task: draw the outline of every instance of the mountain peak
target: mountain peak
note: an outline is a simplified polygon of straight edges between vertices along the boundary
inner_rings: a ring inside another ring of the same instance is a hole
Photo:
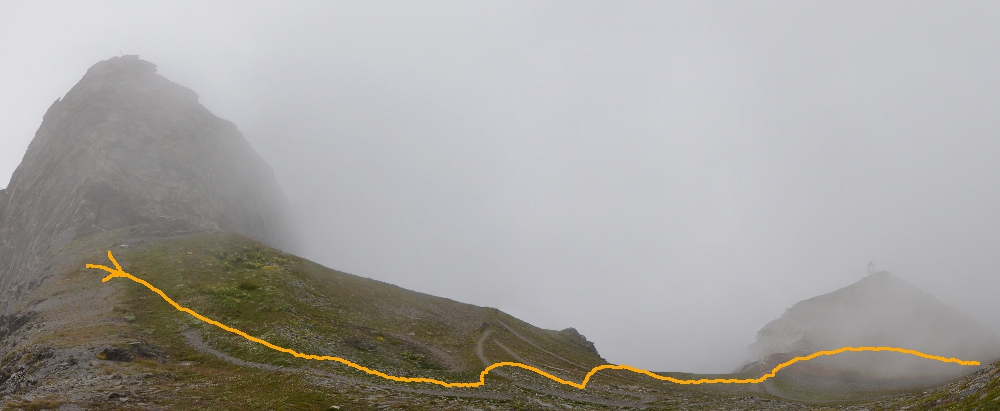
[[[916,350],[936,355],[979,360],[984,363],[998,357],[1000,340],[987,329],[952,307],[945,305],[934,297],[885,271],[881,271],[869,275],[857,282],[832,292],[801,301],[793,305],[779,318],[768,323],[757,334],[757,340],[749,346],[755,359],[792,354],[799,355],[846,346],[891,346]],[[847,358],[815,363],[828,364],[833,368],[892,378],[906,378],[916,375],[944,375],[955,370],[936,364],[918,361],[904,366],[887,356],[876,361],[887,361],[876,366],[872,361],[853,361]]]
[[[110,58],[96,63],[89,68],[83,78],[85,80],[91,79],[97,77],[112,77],[125,78],[139,76],[155,75],[157,66],[149,61],[139,59],[139,55],[125,55]]]
[[[882,270],[884,271],[878,271],[871,274],[870,274],[864,278],[866,279],[886,279],[895,278],[892,274],[891,272]]]
[[[238,232],[276,246],[284,240],[283,207],[286,202],[269,166],[252,148],[234,124],[216,116],[198,102],[198,94],[157,74],[156,65],[133,56],[120,56],[96,63],[62,99],[55,101],[43,117],[43,121],[0,200],[0,286],[0,300],[10,300],[30,286],[40,267],[33,266],[46,251],[90,234],[132,226],[155,225],[153,232],[168,233],[195,230],[224,230]]]

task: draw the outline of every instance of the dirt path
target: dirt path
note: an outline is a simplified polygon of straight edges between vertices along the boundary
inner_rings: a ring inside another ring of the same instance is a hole
[[[536,344],[532,341],[523,336],[499,319],[495,320],[505,331],[509,332],[521,340],[543,352],[566,363],[576,366],[585,372],[589,372],[591,368],[577,363],[567,359],[544,348]]]
[[[574,362],[545,349],[522,335],[518,333],[502,321],[497,319],[497,323],[505,330],[524,342],[553,357],[580,368],[583,374],[589,373],[592,368]],[[630,384],[636,384],[636,381],[604,373],[601,377],[611,379]],[[638,395],[641,398],[640,402],[647,402],[654,401],[656,397],[652,397],[645,395]],[[572,371],[562,369],[549,365],[547,368],[563,371],[568,373],[572,373]],[[636,395],[638,394],[630,393],[619,391],[615,393],[623,395]],[[501,348],[514,355],[507,347],[500,345]],[[499,341],[494,340],[495,343],[500,344]],[[519,360],[519,361],[527,363],[527,362]]]
[[[232,364],[243,367],[254,368],[268,371],[300,374],[305,373],[350,384],[368,386],[400,392],[440,396],[505,400],[512,399],[508,395],[471,391],[464,391],[460,389],[444,390],[410,388],[393,385],[377,384],[362,380],[309,368],[293,367],[288,367],[252,362],[239,359],[213,348],[206,343],[198,330],[188,330],[181,332],[187,343],[201,353],[211,355]]]
[[[642,396],[638,402],[609,400],[582,394],[574,394],[570,392],[546,389],[538,386],[533,386],[521,383],[511,378],[501,371],[495,370],[490,373],[504,378],[514,385],[524,389],[561,398],[598,405],[618,407],[637,408],[642,409],[646,408],[646,403],[657,400],[657,397],[648,397]],[[491,329],[486,329],[477,341],[475,352],[484,365],[488,366],[493,363],[484,355],[484,344],[494,331]],[[505,351],[512,355],[516,360],[527,364],[527,361],[514,353],[509,349],[494,338],[493,342]],[[518,336],[533,346],[538,346],[523,338]],[[504,323],[503,326],[505,330],[511,331]],[[626,395],[635,395],[629,393]]]
[[[394,385],[378,384],[363,380],[304,367],[289,367],[258,363],[240,359],[215,349],[206,343],[198,330],[189,329],[181,332],[188,344],[201,353],[213,356],[234,365],[275,372],[292,373],[304,373],[345,383],[408,393],[439,396],[507,400],[512,399],[511,395],[478,391],[422,389]],[[639,401],[629,401],[611,400],[584,394],[576,394],[571,392],[549,389],[521,383],[511,378],[502,371],[494,370],[491,374],[505,379],[515,386],[530,391],[570,400],[597,405],[644,409],[648,402],[657,401],[656,397],[618,391],[610,391],[621,395],[639,396]],[[477,341],[475,351],[477,356],[486,367],[493,363],[484,353],[484,345],[493,333],[493,329],[486,329]],[[502,350],[511,351],[497,341],[493,340]],[[523,360],[518,356],[514,357]]]
[[[488,366],[491,364],[484,354],[483,349],[483,344],[485,341],[493,331],[492,329],[486,329],[477,341],[475,351],[477,356],[482,362],[484,366]]]

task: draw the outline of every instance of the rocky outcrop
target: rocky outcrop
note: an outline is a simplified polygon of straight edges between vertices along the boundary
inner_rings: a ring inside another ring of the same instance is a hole
[[[0,227],[3,227],[3,212],[7,207],[7,189],[0,188]],[[0,257],[1,261],[3,257]]]
[[[25,314],[6,316],[8,315],[0,315],[0,342],[9,335],[17,331],[31,320],[33,313],[25,313]]]
[[[580,346],[584,348],[588,351],[596,355],[600,355],[599,354],[594,343],[590,341],[583,335],[579,331],[571,327],[560,331],[564,334],[568,335],[573,342]]]
[[[793,356],[846,346],[891,346],[912,349],[935,355],[980,361],[985,364],[1000,357],[1000,340],[986,328],[955,309],[944,304],[928,294],[885,271],[872,274],[856,283],[836,291],[796,303],[781,316],[764,326],[757,334],[757,340],[749,347],[765,370],[777,363]],[[898,354],[843,354],[839,356],[815,360],[806,365],[796,366],[798,370],[819,373],[827,371],[846,372],[873,378],[933,379],[936,375],[945,378],[954,377],[956,373],[972,371],[958,366]]]
[[[157,74],[155,65],[134,56],[115,57],[95,64],[71,90],[49,108],[24,157],[5,190],[0,191],[0,313],[25,292],[45,252],[75,239],[122,227],[167,222],[176,229],[205,230],[219,229],[238,232],[280,247],[287,237],[283,220],[284,198],[270,169],[231,122],[218,118],[198,102],[198,94]]]

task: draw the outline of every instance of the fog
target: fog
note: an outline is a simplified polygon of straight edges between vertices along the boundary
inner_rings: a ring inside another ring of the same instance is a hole
[[[729,372],[744,359],[755,332],[794,303],[860,281],[869,261],[995,329],[1000,329],[1000,252],[1000,115],[1000,3],[833,2],[452,2],[393,3],[362,1],[316,5],[236,2],[182,2],[5,3],[0,6],[0,183],[5,187],[50,103],[67,92],[93,63],[123,52],[158,64],[161,75],[196,91],[210,111],[235,123],[273,168],[300,222],[298,253],[333,268],[468,303],[496,307],[533,324],[554,330],[573,326],[591,339],[607,360],[660,371]]]

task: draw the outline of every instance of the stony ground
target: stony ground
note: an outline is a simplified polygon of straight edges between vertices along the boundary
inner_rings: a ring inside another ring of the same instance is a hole
[[[567,387],[519,369],[501,369],[487,377],[487,386],[470,389],[445,389],[431,385],[403,384],[372,377],[340,365],[297,359],[251,343],[180,313],[150,291],[123,278],[101,283],[102,272],[81,269],[85,263],[107,263],[106,251],[111,248],[127,271],[147,280],[183,305],[279,345],[310,353],[336,355],[397,375],[426,376],[452,381],[475,381],[484,365],[499,361],[519,361],[578,382],[591,367],[604,362],[577,332],[541,330],[496,310],[457,303],[327,269],[231,234],[203,234],[161,238],[126,229],[76,241],[53,253],[43,281],[13,314],[0,318],[0,409],[121,410],[215,409],[220,410],[385,410],[601,410],[624,409],[673,410],[922,410],[927,409],[1000,410],[1000,375],[996,364],[944,386],[907,392],[878,393],[878,397],[849,402],[821,403],[780,398],[781,390],[766,386],[678,386],[619,371],[599,374],[585,391]]]

